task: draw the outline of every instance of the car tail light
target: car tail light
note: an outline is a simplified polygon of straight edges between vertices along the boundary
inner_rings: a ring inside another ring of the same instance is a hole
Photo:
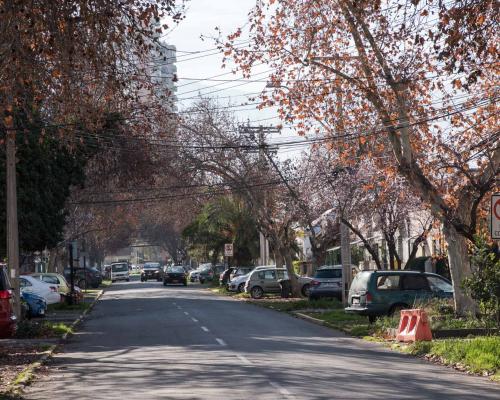
[[[366,303],[371,303],[373,299],[372,294],[369,292],[367,292],[365,296],[366,296]]]
[[[311,283],[312,286],[318,286],[322,283],[316,280],[313,280]]]
[[[1,290],[0,293],[0,299],[10,299],[12,296],[12,291],[10,290]]]
[[[53,286],[50,286],[50,290],[53,292],[57,292],[57,288]]]

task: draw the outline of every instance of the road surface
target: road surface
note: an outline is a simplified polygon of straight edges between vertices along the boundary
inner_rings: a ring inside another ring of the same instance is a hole
[[[27,390],[26,398],[39,400],[154,399],[270,399],[475,399],[500,399],[500,386],[480,377],[470,376],[387,350],[377,344],[347,337],[337,332],[281,313],[212,294],[198,285],[183,287],[170,286],[166,288],[156,282],[116,283],[108,290],[76,334],[50,364],[50,373],[37,381]]]

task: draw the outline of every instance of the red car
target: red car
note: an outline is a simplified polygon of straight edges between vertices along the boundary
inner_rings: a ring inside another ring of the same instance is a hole
[[[14,313],[13,301],[12,292],[7,270],[5,264],[0,264],[0,338],[4,338],[12,336],[15,330],[16,323],[16,319]]]

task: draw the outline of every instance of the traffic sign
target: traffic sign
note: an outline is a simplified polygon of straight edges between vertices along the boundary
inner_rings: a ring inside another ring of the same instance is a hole
[[[224,246],[224,253],[225,257],[233,257],[233,244],[231,243],[226,243]]]
[[[491,198],[491,235],[493,239],[500,239],[500,193],[494,193]]]

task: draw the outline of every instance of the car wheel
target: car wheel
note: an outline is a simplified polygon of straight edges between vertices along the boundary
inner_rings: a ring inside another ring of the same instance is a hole
[[[308,297],[310,289],[310,285],[308,284],[306,284],[302,286],[302,291],[301,289],[302,294],[304,297]]]
[[[203,284],[205,280],[200,278],[199,280],[201,284]]]
[[[117,282],[115,280],[111,280],[112,284],[113,283]]]
[[[369,315],[368,317],[370,325],[371,324],[375,323],[375,322],[377,318],[378,317],[374,315]]]
[[[237,289],[238,293],[242,293],[244,290],[245,283],[241,283],[239,284]]]
[[[127,278],[126,281],[129,282],[130,282],[130,278]]]
[[[163,281],[163,285],[166,286],[167,286],[167,282],[165,281]]]
[[[264,292],[262,288],[258,286],[255,286],[251,289],[250,294],[253,299],[259,299],[263,297],[264,293]]]

